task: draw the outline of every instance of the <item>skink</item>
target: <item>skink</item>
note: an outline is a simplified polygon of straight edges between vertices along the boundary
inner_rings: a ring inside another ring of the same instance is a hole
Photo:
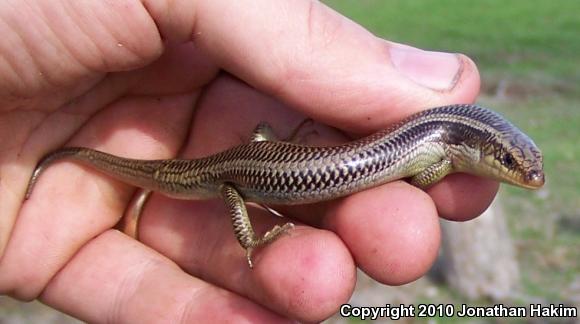
[[[382,131],[348,143],[327,147],[316,147],[278,140],[269,125],[262,123],[257,126],[250,142],[207,157],[195,159],[140,160],[124,158],[87,148],[77,147],[65,147],[48,154],[38,164],[31,177],[26,195],[28,199],[39,176],[50,163],[64,158],[76,160],[89,165],[112,177],[129,184],[179,199],[206,199],[220,196],[228,207],[237,239],[245,250],[248,263],[252,267],[251,254],[253,249],[270,242],[292,227],[291,223],[275,227],[260,237],[254,233],[244,202],[253,202],[265,205],[286,205],[311,203],[334,199],[402,178],[408,178],[413,185],[426,188],[454,171],[468,173],[531,189],[539,188],[544,184],[543,159],[540,151],[531,139],[497,113],[476,105],[449,105],[420,112]]]

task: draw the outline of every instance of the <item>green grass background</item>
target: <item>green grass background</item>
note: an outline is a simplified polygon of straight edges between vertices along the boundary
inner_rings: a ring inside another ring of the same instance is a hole
[[[503,185],[500,194],[516,247],[522,275],[522,292],[524,296],[550,302],[580,303],[580,67],[580,1],[567,0],[557,1],[507,1],[495,0],[473,1],[445,0],[388,0],[332,0],[325,3],[383,38],[426,49],[464,53],[476,61],[482,76],[482,95],[478,101],[502,113],[532,137],[544,153],[547,182],[544,188],[536,193]],[[450,292],[451,299],[461,303],[460,297]]]
[[[358,0],[335,0],[324,2],[379,35],[391,40],[429,49],[460,52],[468,54],[477,61],[483,72],[489,76],[493,74],[511,78],[532,77],[537,82],[552,82],[566,85],[566,80],[579,82],[580,28],[580,2],[573,0],[551,1],[507,1],[495,0],[473,1],[447,0],[438,1],[432,0]],[[572,90],[571,86],[566,90]]]

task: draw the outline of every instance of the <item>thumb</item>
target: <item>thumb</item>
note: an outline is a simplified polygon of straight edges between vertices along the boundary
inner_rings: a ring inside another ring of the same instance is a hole
[[[213,57],[219,65],[255,87],[275,96],[311,117],[350,131],[366,132],[380,128],[411,113],[425,108],[452,103],[473,101],[479,90],[479,75],[473,62],[463,55],[427,51],[386,41],[376,37],[360,26],[318,2],[305,0],[281,1],[260,0],[240,1],[217,0],[213,1],[198,1],[195,18],[194,41]]]

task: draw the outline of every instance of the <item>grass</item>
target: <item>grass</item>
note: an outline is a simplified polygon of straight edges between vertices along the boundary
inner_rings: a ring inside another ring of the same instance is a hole
[[[332,0],[324,2],[383,38],[426,49],[465,53],[475,60],[482,74],[484,95],[480,102],[499,111],[526,132],[543,151],[547,181],[544,188],[534,193],[503,185],[500,194],[516,248],[522,276],[522,292],[525,296],[550,302],[577,300],[579,291],[573,292],[573,283],[580,281],[580,93],[577,89],[580,82],[580,1],[568,0],[554,2],[544,1],[507,1],[411,0]],[[507,96],[497,96],[503,84],[508,84]],[[459,297],[448,291],[449,301],[465,302]],[[521,304],[529,303],[525,297]]]
[[[531,80],[545,88],[572,93],[574,85],[580,83],[580,65],[577,60],[580,50],[579,32],[580,28],[580,2],[575,0],[549,1],[513,1],[509,2],[498,0],[472,1],[448,0],[437,1],[433,0],[421,1],[417,0],[332,0],[324,2],[379,35],[391,40],[408,44],[427,49],[465,53],[478,62],[485,80]]]

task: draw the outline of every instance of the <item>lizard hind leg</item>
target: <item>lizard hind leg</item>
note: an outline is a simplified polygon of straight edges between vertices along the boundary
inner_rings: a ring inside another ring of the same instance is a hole
[[[302,134],[299,133],[306,127],[313,124],[314,123],[313,119],[309,118],[305,118],[307,119],[302,120],[292,131],[289,136],[284,139],[284,141],[288,142],[297,143],[301,143],[305,141],[308,136],[313,134],[317,134],[317,130],[312,130],[306,133]]]
[[[273,129],[268,123],[264,122],[260,122],[255,128],[252,135],[251,140],[251,142],[272,141],[279,141],[278,136],[274,133]]]
[[[248,215],[244,200],[237,190],[231,185],[226,183],[220,186],[220,193],[225,202],[230,214],[235,235],[239,243],[246,251],[246,256],[249,267],[253,269],[252,254],[254,249],[267,244],[273,241],[294,227],[293,223],[287,223],[281,226],[276,225],[261,237],[257,236],[254,230]]]
[[[305,138],[309,135],[318,133],[314,130],[302,135],[300,133],[302,129],[314,122],[311,118],[306,118],[297,125],[292,131],[288,137],[281,139],[277,136],[272,127],[266,122],[261,122],[256,126],[254,130],[251,138],[251,142],[270,141],[279,141],[296,143],[303,142]]]

